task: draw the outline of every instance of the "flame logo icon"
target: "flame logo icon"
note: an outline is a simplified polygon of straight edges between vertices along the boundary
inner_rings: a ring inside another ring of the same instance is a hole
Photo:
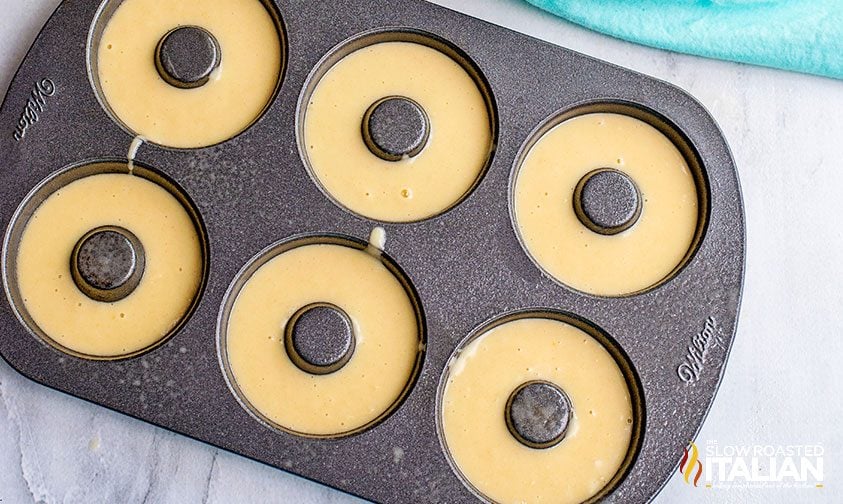
[[[690,442],[689,448],[684,448],[684,454],[679,466],[679,472],[683,475],[686,485],[691,483],[690,477],[695,473],[693,480],[694,487],[697,487],[699,479],[701,478],[703,471],[702,463],[699,460],[699,452],[697,447],[694,442]]]

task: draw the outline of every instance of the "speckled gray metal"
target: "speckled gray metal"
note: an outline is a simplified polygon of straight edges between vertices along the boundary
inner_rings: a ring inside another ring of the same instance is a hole
[[[90,231],[80,238],[70,255],[70,272],[78,288],[89,297],[97,301],[114,302],[127,297],[139,284],[145,270],[145,252],[141,243],[135,235],[124,228],[116,226],[103,226]]]
[[[570,400],[562,389],[553,383],[542,381],[532,381],[523,384],[513,391],[506,404],[504,413],[507,425],[512,435],[521,443],[531,448],[538,449],[545,449],[555,446],[564,439],[573,412]]]
[[[594,232],[606,235],[615,235],[632,227],[641,215],[642,205],[640,193],[633,180],[621,171],[615,169],[605,168],[591,171],[579,182],[575,190],[573,199],[575,211],[578,217],[583,224]]]
[[[0,303],[0,354],[16,369],[37,382],[282,469],[378,502],[471,503],[478,499],[451,468],[440,441],[436,418],[439,384],[449,358],[462,339],[491,320],[519,310],[557,309],[589,321],[612,337],[610,351],[623,352],[631,367],[626,375],[640,385],[631,389],[636,424],[642,432],[625,475],[603,498],[608,502],[643,502],[652,499],[676,469],[684,447],[699,429],[717,391],[734,337],[743,280],[745,231],[742,202],[733,158],[714,120],[695,99],[670,84],[417,0],[280,0],[273,2],[286,26],[287,56],[282,86],[263,116],[236,138],[206,149],[184,150],[144,144],[136,155],[140,165],[154,167],[178,184],[196,205],[208,237],[207,283],[192,315],[166,343],[134,358],[100,362],[66,355],[31,334],[17,305],[13,248],[20,233],[6,232],[2,259],[4,287],[9,303]],[[413,388],[390,416],[366,431],[339,439],[308,439],[268,427],[249,414],[229,391],[217,354],[217,321],[226,292],[243,265],[268,245],[302,233],[335,233],[364,239],[377,223],[350,213],[327,198],[310,177],[299,153],[297,107],[312,70],[332,48],[365,32],[398,30],[432,34],[472,60],[491,90],[489,101],[496,114],[495,150],[490,166],[470,195],[444,214],[415,224],[385,224],[388,255],[403,269],[422,302],[427,339],[421,370]],[[669,280],[640,294],[616,298],[595,297],[567,288],[543,274],[521,247],[510,213],[512,175],[534,137],[564,118],[592,111],[623,112],[649,122],[670,137],[689,160],[701,191],[701,225],[693,252]],[[86,69],[88,35],[101,0],[64,1],[39,35],[13,81],[0,111],[0,226],[29,216],[15,211],[34,186],[59,169],[90,160],[125,158],[132,138],[100,105]]]
[[[202,86],[208,82],[212,73],[221,64],[221,51],[218,42],[213,34],[201,27],[195,26],[181,26],[170,31],[162,38],[156,48],[155,57],[156,67],[160,76],[167,82],[176,87],[190,89]]]
[[[376,101],[367,111],[363,118],[362,125],[362,133],[364,141],[371,152],[385,160],[392,161],[399,161],[405,156],[413,157],[417,155],[424,149],[430,134],[429,120],[423,108],[417,103],[409,98],[398,96],[389,96]]]
[[[341,308],[327,303],[315,303],[303,307],[291,317],[285,329],[285,346],[290,359],[301,369],[312,374],[328,374],[338,371],[351,359],[355,346],[355,339],[351,320]]]

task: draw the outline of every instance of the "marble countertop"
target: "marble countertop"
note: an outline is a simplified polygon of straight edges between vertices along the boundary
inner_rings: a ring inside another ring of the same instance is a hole
[[[721,445],[789,445],[820,444],[824,447],[825,486],[819,489],[696,489],[685,484],[679,476],[673,477],[655,502],[843,502],[843,431],[838,420],[843,412],[843,367],[838,362],[843,356],[843,232],[834,222],[843,214],[843,82],[792,73],[668,53],[614,40],[561,21],[518,0],[435,0],[439,4],[674,83],[692,93],[712,112],[732,147],[741,176],[746,212],[748,243],[745,293],[738,333],[720,392],[696,442],[716,441]],[[351,503],[358,499],[30,383],[0,359],[0,503],[53,502],[246,502]],[[59,0],[0,0],[0,93],[4,93],[25,52]]]

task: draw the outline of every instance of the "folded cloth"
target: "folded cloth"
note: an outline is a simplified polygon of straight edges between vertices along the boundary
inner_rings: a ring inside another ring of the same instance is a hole
[[[663,49],[709,57],[772,67],[843,79],[843,0],[526,0],[554,14],[591,29],[623,39]]]

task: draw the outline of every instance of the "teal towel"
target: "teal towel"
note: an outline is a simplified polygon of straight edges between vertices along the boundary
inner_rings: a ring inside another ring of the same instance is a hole
[[[843,0],[527,0],[532,4],[585,27],[619,38],[663,49],[709,57],[809,73],[843,79]]]

